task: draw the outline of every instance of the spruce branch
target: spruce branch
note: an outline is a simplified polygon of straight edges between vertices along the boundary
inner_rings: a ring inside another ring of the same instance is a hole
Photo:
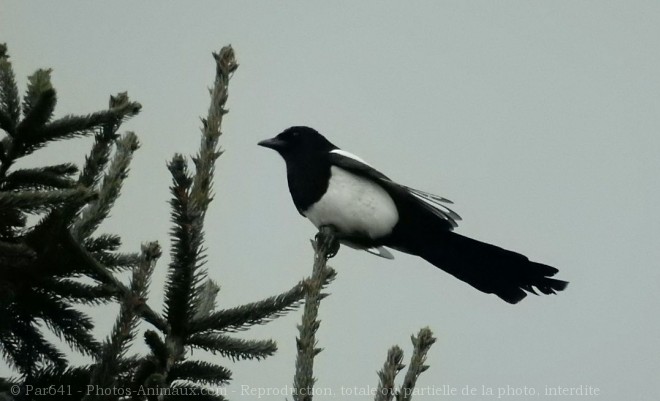
[[[64,278],[49,280],[44,287],[45,291],[53,297],[60,297],[72,302],[93,305],[99,305],[107,302],[115,296],[115,289],[108,285],[92,285],[79,282]]]
[[[321,324],[317,319],[320,302],[327,294],[320,293],[325,283],[328,278],[333,278],[336,273],[332,268],[326,265],[327,259],[335,254],[338,246],[334,235],[334,231],[331,227],[323,226],[312,243],[315,253],[312,275],[306,282],[305,287],[306,292],[302,323],[298,326],[299,336],[296,340],[297,350],[297,356],[295,366],[294,385],[294,392],[293,397],[295,401],[312,401],[313,387],[316,381],[313,375],[314,357],[323,350],[317,347],[315,334]]]
[[[51,122],[58,97],[51,83],[51,70],[41,69],[30,76],[22,105],[5,45],[0,45],[0,128],[7,133],[0,141],[0,271],[0,350],[10,364],[20,372],[22,385],[36,382],[44,367],[53,367],[52,381],[71,376],[65,369],[68,365],[66,358],[42,333],[44,326],[78,352],[100,358],[100,363],[92,370],[97,373],[93,381],[105,385],[126,381],[126,370],[136,371],[137,361],[130,368],[123,357],[124,348],[132,338],[139,315],[162,330],[167,330],[166,321],[144,303],[148,278],[156,258],[149,263],[133,254],[115,253],[120,243],[116,237],[102,236],[84,244],[92,249],[87,251],[71,234],[72,221],[84,205],[89,205],[76,225],[74,232],[89,235],[106,216],[119,191],[118,182],[126,176],[130,154],[137,146],[137,140],[131,132],[119,141],[116,156],[106,175],[107,181],[96,191],[99,179],[108,162],[111,144],[117,140],[116,131],[122,122],[138,113],[141,105],[129,101],[125,93],[112,97],[108,110],[81,116],[67,116]],[[73,164],[66,164],[9,171],[15,160],[44,146],[50,141],[84,135],[97,132],[96,142],[77,183],[70,177],[79,171]],[[102,348],[91,334],[92,320],[71,304],[78,302],[94,304],[106,301],[113,296],[120,299],[122,308],[112,335]],[[128,288],[115,278],[108,269],[134,267],[131,284]],[[27,227],[28,213],[50,212],[33,226]],[[101,283],[88,284],[74,280],[84,273]],[[87,377],[86,384],[90,382],[88,373],[79,377]]]
[[[144,334],[144,338],[145,342],[151,351],[153,356],[160,366],[165,366],[167,362],[169,355],[168,347],[157,333],[151,330],[147,330]]]
[[[0,106],[0,129],[3,130],[9,134],[14,132],[14,123],[11,116]],[[6,150],[5,147],[9,143],[9,139],[5,138],[0,142],[0,162],[5,163],[7,160]],[[3,62],[0,61],[0,68]]]
[[[53,165],[40,168],[38,170],[48,173],[66,177],[72,176],[78,172],[78,168],[75,164],[69,163],[63,163],[61,164]]]
[[[95,112],[84,116],[75,116],[69,115],[45,125],[41,134],[48,140],[87,134],[91,130],[101,127],[105,124],[120,124],[126,120],[138,114],[142,107],[140,103],[128,101],[128,96],[124,97],[125,94],[119,94],[120,99],[115,98],[111,100],[111,106],[108,110]]]
[[[0,188],[4,191],[21,190],[66,189],[70,189],[76,187],[76,183],[67,176],[70,175],[59,171],[54,168],[43,167],[41,168],[32,168],[15,170],[7,175]]]
[[[46,90],[38,95],[34,102],[34,104],[30,105],[29,114],[25,115],[24,119],[20,122],[16,128],[15,139],[19,149],[24,149],[23,142],[29,142],[32,140],[31,135],[38,130],[51,119],[54,111],[57,99],[55,90],[51,88]],[[27,108],[25,104],[23,108]]]
[[[0,378],[0,401],[14,401],[14,397],[10,396],[12,386],[20,384],[17,380],[13,380],[10,378]]]
[[[98,345],[90,333],[92,325],[88,317],[71,306],[72,300],[67,293],[62,294],[56,291],[60,278],[75,276],[78,266],[72,259],[61,241],[62,234],[61,222],[45,220],[18,240],[31,250],[33,257],[26,258],[19,264],[4,265],[0,280],[2,308],[0,308],[0,319],[4,324],[0,329],[4,354],[25,374],[31,372],[38,362],[50,360],[59,366],[65,364],[66,360],[58,353],[56,347],[43,339],[39,326],[45,325],[55,334],[81,353],[91,355],[97,351]]]
[[[139,265],[133,270],[130,286],[129,293],[124,294],[120,307],[120,311],[111,335],[105,342],[101,351],[98,362],[91,376],[90,385],[98,386],[102,388],[112,388],[117,386],[116,377],[119,372],[120,362],[124,355],[129,344],[133,340],[138,322],[139,311],[145,303],[147,295],[150,278],[156,263],[161,254],[160,246],[156,243],[149,243],[142,246]],[[82,399],[113,399],[112,395],[101,395],[89,394]]]
[[[230,78],[238,67],[234,52],[231,46],[225,46],[217,53],[212,53],[216,63],[216,75],[214,87],[210,90],[211,100],[207,117],[202,120],[203,126],[200,150],[197,156],[193,158],[197,173],[194,178],[191,191],[192,202],[197,205],[204,214],[212,198],[211,191],[215,160],[221,155],[222,151],[218,150],[218,140],[221,134],[221,126],[224,115],[228,112],[225,107],[228,96],[228,86]]]
[[[106,124],[101,132],[96,134],[95,135],[94,143],[90,152],[86,157],[84,166],[78,179],[78,182],[82,185],[90,188],[96,186],[101,178],[103,170],[108,162],[111,151],[112,144],[118,136],[113,130],[104,128],[107,126],[113,126],[113,124]]]
[[[83,247],[89,252],[103,265],[108,269],[114,272],[122,271],[137,266],[140,260],[140,254],[136,253],[131,253],[111,252],[117,250],[121,244],[121,240],[117,235],[103,234],[98,237],[85,239]]]
[[[93,201],[81,212],[80,216],[74,223],[71,230],[75,238],[81,239],[87,237],[95,231],[103,220],[107,217],[112,206],[119,195],[124,180],[127,176],[129,165],[133,155],[134,151],[138,149],[139,143],[136,134],[129,132],[116,142],[117,151],[114,158],[104,178],[98,193],[98,198]]]
[[[65,355],[52,344],[44,338],[43,334],[34,325],[34,319],[29,320],[17,313],[8,314],[8,321],[4,322],[8,327],[0,332],[0,341],[3,346],[3,353],[8,357],[8,362],[18,368],[23,376],[30,377],[33,373],[39,363],[48,363],[58,367],[63,367],[67,365],[67,361]]]
[[[60,338],[65,340],[70,346],[85,355],[95,355],[98,351],[100,346],[91,333],[93,326],[92,320],[87,316],[81,312],[71,307],[70,304],[61,299],[49,297],[45,293],[33,292],[31,301],[40,306],[32,312],[33,316],[42,320],[50,330]]]
[[[34,261],[37,256],[34,250],[25,244],[23,243],[17,243],[0,241],[0,265],[9,266],[25,267],[29,262]]]
[[[402,364],[403,356],[403,350],[398,346],[393,346],[388,352],[384,366],[378,373],[379,379],[379,383],[376,390],[375,401],[392,401],[395,394],[395,379],[397,374],[406,366]]]
[[[108,110],[95,112],[84,116],[77,116],[69,115],[48,123],[43,126],[33,130],[27,131],[21,136],[20,141],[14,143],[12,158],[20,157],[30,153],[39,148],[43,147],[47,142],[88,135],[94,131],[106,125],[117,125],[129,118],[138,114],[141,109],[140,103],[130,102]]]
[[[28,77],[28,87],[23,100],[23,119],[16,128],[15,138],[19,141],[23,141],[23,135],[28,135],[41,127],[48,122],[52,118],[57,100],[56,96],[56,92],[52,87],[50,74],[53,71],[49,69],[39,69],[32,75]]]
[[[277,351],[277,344],[272,340],[246,340],[233,338],[226,335],[213,333],[192,334],[186,341],[186,345],[197,348],[232,359],[233,361],[238,360],[253,359],[260,360],[272,355]]]
[[[79,188],[47,191],[24,191],[16,192],[0,191],[0,208],[17,208],[23,212],[30,213],[45,211],[62,205],[75,203],[76,204],[84,203],[92,199],[96,198],[97,194],[89,189],[80,186]]]
[[[231,76],[238,66],[232,46],[226,46],[213,55],[216,61],[216,74],[214,86],[211,90],[211,101],[207,117],[203,122],[202,135],[199,153],[193,159],[196,168],[194,176],[190,177],[187,171],[187,166],[182,156],[176,155],[168,167],[172,174],[174,183],[172,189],[173,197],[172,204],[175,227],[173,234],[175,242],[166,295],[167,303],[167,314],[170,324],[177,335],[181,335],[183,328],[179,327],[181,322],[190,321],[197,313],[197,309],[200,303],[197,297],[202,296],[203,290],[197,286],[202,279],[198,269],[203,263],[202,245],[203,241],[203,224],[206,211],[212,199],[211,189],[215,160],[222,154],[217,150],[223,116],[226,112],[225,106],[228,96],[228,85]]]
[[[23,99],[23,115],[25,116],[25,120],[29,120],[28,116],[30,116],[38,106],[39,102],[43,101],[42,96],[47,92],[54,91],[51,81],[51,75],[52,69],[38,69],[37,71],[28,77],[28,84],[26,93]],[[54,108],[54,103],[48,108],[48,112],[44,114],[45,118],[39,118],[41,122],[35,125],[42,125],[51,118]],[[39,115],[43,113],[35,113]]]
[[[7,208],[0,208],[0,237],[5,239],[14,238],[17,231],[22,229],[26,226],[27,222],[27,215],[23,213],[19,210],[14,208],[11,209]]]
[[[20,117],[20,99],[15,77],[9,57],[7,53],[7,47],[4,43],[0,45],[0,128],[6,131],[8,135],[13,136]]]
[[[153,360],[142,365],[139,380],[151,388],[159,388],[168,385],[173,386],[173,375],[177,373],[177,367],[186,366],[182,361],[185,356],[184,344],[190,334],[190,324],[197,317],[210,315],[215,306],[214,298],[217,291],[206,278],[206,273],[202,268],[205,262],[204,247],[204,219],[208,206],[212,199],[211,190],[215,161],[220,155],[217,146],[227,95],[228,83],[231,74],[237,67],[231,47],[224,47],[215,57],[217,66],[215,83],[211,93],[211,103],[207,118],[203,119],[202,138],[199,153],[193,158],[196,168],[194,176],[188,172],[186,161],[183,156],[176,154],[168,165],[172,178],[171,219],[174,224],[171,235],[173,239],[171,257],[165,291],[165,317],[167,324],[167,330],[162,330],[166,337],[164,343],[167,356],[165,363],[154,364]],[[214,365],[196,365],[200,370],[194,374],[199,376],[206,372],[211,378],[218,375],[218,369],[225,369]]]
[[[109,285],[116,290],[120,301],[125,296],[130,293],[130,289],[125,286],[122,282],[115,278],[113,274],[104,266],[100,263],[71,235],[70,231],[66,230],[62,235],[63,241],[72,252],[75,252],[76,256],[84,265],[90,275],[104,284]],[[163,332],[167,331],[167,322],[157,313],[145,303],[140,309],[140,315],[146,321]]]
[[[166,286],[165,299],[166,318],[171,329],[170,334],[182,339],[187,333],[187,325],[195,314],[195,306],[193,298],[196,271],[199,266],[199,261],[203,234],[202,229],[201,211],[190,202],[190,187],[192,183],[192,178],[187,170],[187,164],[182,155],[175,155],[168,167],[172,175],[173,183],[171,188],[172,198],[170,202],[172,209],[172,221],[174,225],[171,233],[173,240],[169,270]]]
[[[400,390],[396,395],[397,401],[407,401],[411,400],[416,382],[420,375],[430,367],[424,364],[428,352],[430,348],[436,341],[431,330],[427,327],[420,329],[420,330],[417,336],[410,336],[414,347],[413,354],[403,383]]]
[[[87,237],[83,243],[86,250],[93,253],[95,252],[108,251],[116,251],[121,245],[121,239],[118,235],[110,234],[102,234],[97,237]]]
[[[102,251],[94,252],[93,255],[105,267],[113,272],[120,272],[134,267],[138,264],[139,258],[139,254],[135,253],[113,253]]]
[[[88,383],[91,366],[87,366],[67,367],[63,369],[47,366],[37,370],[34,375],[32,382],[36,385],[48,385],[52,383],[58,383],[67,385],[78,384],[76,387],[81,387],[85,384]]]
[[[253,325],[264,324],[278,317],[282,316],[287,312],[295,308],[305,296],[305,282],[299,282],[289,290],[279,295],[267,298],[263,300],[242,305],[233,308],[217,311],[205,316],[200,317],[191,321],[190,328],[190,333],[200,333],[210,331],[215,331],[232,332],[244,330]],[[332,278],[328,277],[324,283],[325,286]]]
[[[94,187],[100,179],[103,171],[109,159],[111,145],[118,137],[117,131],[123,119],[119,119],[105,123],[101,129],[95,136],[95,140],[89,155],[86,157],[84,166],[79,178],[79,184],[89,187]],[[141,106],[135,102],[131,102],[128,97],[127,92],[122,92],[114,96],[110,96],[109,106],[109,110],[120,110],[124,111],[139,110]]]
[[[170,370],[168,380],[189,380],[200,381],[207,384],[218,385],[227,384],[231,378],[231,372],[224,367],[201,361],[182,361],[174,364]]]
[[[95,369],[95,365],[88,365],[57,367],[50,365],[45,365],[36,369],[33,373],[29,383],[21,383],[21,381],[14,379],[8,380],[11,385],[31,384],[34,388],[41,388],[46,389],[52,386],[56,389],[62,389],[63,391],[50,393],[50,396],[46,395],[34,397],[39,399],[68,400],[78,400],[82,399],[84,395],[90,392],[89,384],[91,372]],[[137,360],[134,358],[127,358],[120,361],[118,380],[120,389],[128,386],[129,373],[134,371],[137,365]],[[21,387],[20,395],[26,395],[25,387]],[[106,389],[92,389],[94,394],[98,390],[103,391]],[[1,386],[0,391],[4,391]]]

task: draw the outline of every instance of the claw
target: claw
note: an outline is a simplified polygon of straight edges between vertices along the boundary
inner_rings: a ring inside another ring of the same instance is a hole
[[[319,232],[315,236],[315,240],[318,245],[321,249],[325,249],[326,259],[329,259],[335,256],[338,252],[340,248],[340,244],[335,236],[336,230],[333,226],[329,225],[324,225],[319,228]]]

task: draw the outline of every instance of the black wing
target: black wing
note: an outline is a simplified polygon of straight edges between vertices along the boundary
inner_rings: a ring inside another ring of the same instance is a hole
[[[447,223],[447,228],[450,230],[457,226],[457,221],[461,220],[460,216],[445,205],[453,203],[445,198],[399,184],[393,181],[388,177],[372,167],[360,158],[342,150],[337,149],[330,152],[328,156],[331,164],[351,172],[357,175],[368,178],[382,186],[391,195],[397,197],[404,196],[427,211],[438,217]]]

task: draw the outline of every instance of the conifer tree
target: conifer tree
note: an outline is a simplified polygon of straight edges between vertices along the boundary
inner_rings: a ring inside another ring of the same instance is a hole
[[[6,46],[0,45],[0,127],[5,134],[0,143],[0,351],[18,376],[0,379],[0,397],[7,399],[182,399],[224,399],[221,394],[198,392],[205,386],[226,384],[232,375],[225,366],[191,359],[193,349],[214,353],[225,360],[262,359],[277,351],[273,340],[242,340],[229,334],[268,322],[297,306],[306,293],[302,280],[284,293],[260,301],[219,310],[214,302],[220,287],[208,279],[205,268],[204,218],[212,197],[212,180],[216,160],[221,154],[218,145],[230,78],[238,66],[230,46],[213,55],[217,66],[208,116],[203,119],[200,152],[192,159],[195,171],[190,171],[185,157],[176,154],[167,165],[171,175],[172,240],[163,314],[157,312],[146,302],[150,277],[162,252],[156,242],[144,243],[139,253],[120,252],[121,240],[117,235],[95,233],[120,193],[134,151],[139,147],[135,133],[118,134],[121,123],[138,114],[142,106],[121,93],[110,98],[109,109],[82,116],[69,115],[53,119],[57,96],[51,82],[51,70],[40,69],[29,77],[27,90],[21,101]],[[63,140],[94,134],[94,142],[81,170],[71,163],[14,169],[15,163],[56,140]],[[77,308],[77,304],[97,305],[115,301],[121,306],[114,327],[104,341],[92,336],[93,320]],[[92,364],[84,366],[71,366],[62,345],[47,340],[43,326],[66,342],[73,350],[93,358]],[[148,355],[127,355],[141,321],[150,325],[143,338],[149,350]],[[28,387],[45,389],[54,386],[49,394],[27,394]],[[131,271],[129,284],[124,284],[116,273]]]
[[[104,270],[120,271],[134,266],[139,256],[115,252],[121,243],[115,235],[92,236],[94,230],[107,214],[118,194],[132,154],[137,147],[137,138],[130,132],[119,138],[117,130],[123,121],[137,114],[141,108],[138,103],[130,102],[124,93],[112,98],[108,109],[83,116],[66,116],[53,120],[57,97],[50,78],[51,70],[39,69],[28,78],[27,91],[21,103],[6,45],[0,46],[0,128],[6,133],[0,142],[0,343],[4,359],[19,372],[25,385],[32,383],[41,369],[65,369],[68,365],[66,355],[54,344],[45,338],[40,326],[44,325],[78,352],[92,357],[99,352],[100,344],[91,334],[92,320],[73,306],[80,303],[93,305],[110,301],[116,290],[99,279],[92,285],[75,279],[81,275],[97,279],[97,273],[89,267],[88,259],[92,256],[105,264]],[[69,163],[28,168],[13,168],[16,162],[31,155],[51,142],[91,134],[96,132],[93,149],[79,175],[75,165]],[[111,146],[116,143],[117,150],[101,185],[99,180],[110,160]],[[81,234],[75,240],[73,227],[81,227]],[[37,223],[30,224],[30,216],[38,218]]]
[[[297,283],[285,293],[243,305],[218,310],[215,299],[221,287],[207,277],[204,241],[204,217],[213,198],[212,187],[215,162],[222,153],[218,144],[231,75],[239,68],[230,45],[215,53],[216,73],[208,115],[202,121],[201,145],[190,170],[187,158],[177,153],[167,165],[171,177],[171,248],[162,314],[154,310],[147,301],[150,278],[162,253],[158,242],[144,242],[139,253],[122,253],[120,236],[96,232],[119,195],[133,155],[140,145],[133,132],[118,133],[122,123],[138,114],[142,105],[129,99],[125,92],[111,97],[108,109],[81,116],[69,115],[54,119],[57,94],[51,83],[51,70],[41,68],[28,78],[27,90],[21,100],[6,45],[0,45],[0,129],[5,132],[0,142],[0,353],[17,374],[11,378],[0,378],[0,400],[45,400],[49,399],[98,400],[224,400],[223,395],[208,388],[227,384],[232,372],[223,365],[192,359],[194,349],[209,352],[226,360],[264,359],[277,350],[274,340],[243,340],[230,334],[272,321],[306,301],[297,341],[298,352],[294,382],[294,400],[311,400],[314,391],[313,362],[319,351],[314,335],[321,325],[317,318],[323,290],[337,275],[325,262],[339,250],[332,232],[321,230],[314,242],[315,259],[312,276]],[[435,340],[429,329],[423,329],[413,339],[414,353],[402,386],[397,391],[394,386],[395,375],[403,369],[401,348],[392,347],[382,370],[376,400],[410,400],[417,377],[429,367],[423,364],[428,350]],[[18,160],[35,163],[29,156],[52,142],[93,135],[93,145],[81,169],[71,163],[16,168]],[[111,331],[103,341],[93,337],[93,318],[79,310],[78,305],[96,306],[117,301],[120,310]],[[56,335],[74,351],[92,357],[90,365],[74,366],[69,363],[66,348],[47,339],[45,329]],[[129,354],[140,323],[149,325],[142,338],[148,349],[147,355]],[[128,285],[119,279],[121,272],[131,273]]]

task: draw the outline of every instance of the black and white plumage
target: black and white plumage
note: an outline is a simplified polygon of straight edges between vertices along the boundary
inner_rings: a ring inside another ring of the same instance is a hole
[[[338,148],[316,131],[308,127],[291,127],[273,138],[259,142],[259,145],[276,150],[285,159],[289,190],[297,210],[318,228],[325,225],[333,226],[341,243],[391,259],[392,255],[385,247],[419,256],[441,269],[481,291],[494,294],[510,303],[517,303],[530,292],[536,294],[535,289],[544,294],[552,294],[567,287],[567,282],[551,278],[559,271],[553,267],[531,261],[521,254],[463,236],[453,232],[461,217],[447,206],[452,203],[444,198],[396,183],[358,157]]]

